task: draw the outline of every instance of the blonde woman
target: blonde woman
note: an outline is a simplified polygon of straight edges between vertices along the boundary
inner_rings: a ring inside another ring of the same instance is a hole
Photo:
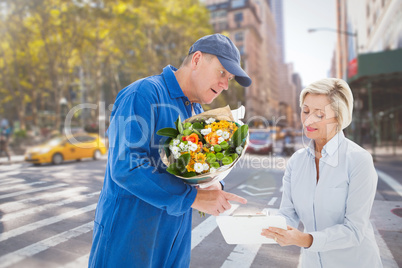
[[[352,120],[353,100],[352,93],[347,83],[340,79],[329,78],[320,80],[306,87],[300,94],[301,118],[305,135],[312,140],[307,147],[299,150],[292,156],[287,165],[283,180],[283,194],[279,213],[286,218],[288,225],[288,231],[276,228],[263,229],[262,235],[274,239],[282,246],[295,245],[302,248],[302,267],[310,268],[321,267],[339,267],[346,268],[369,267],[374,268],[382,266],[378,247],[376,243],[373,229],[369,219],[375,195],[378,179],[371,155],[365,150],[345,137],[342,130],[348,126]],[[305,232],[301,232],[297,229],[299,222],[303,223]]]

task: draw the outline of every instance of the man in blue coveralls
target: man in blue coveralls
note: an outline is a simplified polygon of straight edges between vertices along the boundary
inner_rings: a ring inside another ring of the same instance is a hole
[[[161,74],[136,81],[119,92],[113,107],[108,133],[110,145],[103,188],[99,199],[94,222],[93,240],[88,267],[188,267],[190,262],[191,242],[192,208],[214,215],[218,215],[231,207],[229,200],[246,204],[246,199],[224,191],[220,182],[206,189],[198,189],[185,183],[180,179],[166,172],[165,168],[161,163],[158,147],[162,137],[156,134],[157,130],[167,127],[174,127],[174,122],[179,115],[183,120],[203,111],[201,105],[210,103],[224,90],[228,90],[228,81],[234,78],[240,85],[248,87],[252,81],[240,66],[240,53],[230,39],[220,34],[214,34],[202,38],[195,42],[179,69],[169,65],[164,68]]]

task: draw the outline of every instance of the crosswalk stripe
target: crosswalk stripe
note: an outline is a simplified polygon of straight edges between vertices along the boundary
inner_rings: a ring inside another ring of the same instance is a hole
[[[29,203],[31,203],[38,200],[50,198],[49,199],[56,197],[61,198],[65,196],[70,196],[75,194],[78,192],[83,191],[88,189],[88,187],[84,186],[80,187],[78,187],[64,190],[56,192],[46,193],[39,194],[33,197],[28,198],[16,201],[6,202],[2,204],[0,204],[0,208],[3,212],[8,213],[19,210],[27,208],[33,206]]]
[[[380,178],[385,182],[397,193],[401,196],[402,196],[402,185],[397,181],[393,178],[387,174],[377,169],[378,170],[376,170],[379,177]]]
[[[17,218],[29,215],[50,209],[72,203],[83,199],[92,197],[100,193],[100,191],[96,192],[67,199],[56,202],[50,203],[40,206],[36,206],[32,208],[29,208],[13,213],[6,214],[3,218],[0,219],[0,222],[3,222],[16,219]]]
[[[0,188],[0,191],[5,191],[17,189],[24,188],[29,188],[29,186],[33,186],[34,185],[48,183],[45,181],[36,181],[38,182],[26,183],[18,185],[11,186],[5,187]]]
[[[0,242],[4,241],[10,238],[23,234],[27,232],[32,231],[51,224],[64,220],[68,218],[76,216],[96,209],[97,204],[93,204],[82,208],[70,211],[66,213],[62,214],[39,221],[17,228],[11,230],[7,232],[4,232],[0,234]]]
[[[22,179],[15,179],[11,178],[9,179],[2,180],[2,183],[0,183],[0,187],[1,186],[9,184],[21,182],[26,180]]]
[[[37,192],[41,191],[55,188],[60,187],[62,187],[67,185],[69,184],[61,183],[60,184],[56,184],[51,186],[35,188],[35,189],[21,191],[8,194],[0,195],[0,199],[6,199],[4,198],[14,197],[16,196],[25,194],[30,193]]]
[[[4,172],[6,173],[0,174],[0,178],[5,178],[9,176],[12,176],[20,174],[21,172],[17,170],[18,171],[13,170],[15,171]]]
[[[214,231],[217,226],[216,220],[214,216],[210,216],[202,222],[196,227],[194,228],[192,232],[191,245],[191,249],[195,248],[199,243],[213,231]]]
[[[195,248],[200,242],[217,228],[217,225],[216,220],[214,216],[210,216],[202,222],[192,230],[191,247],[191,249]],[[223,215],[229,215],[240,206],[237,204],[232,204],[230,209],[224,212]]]
[[[250,267],[254,260],[261,246],[261,244],[252,244],[242,245],[238,244],[234,249],[228,257],[221,267],[222,268],[243,267]]]
[[[87,223],[75,228],[61,233],[46,239],[33,244],[0,257],[0,268],[6,267],[14,264],[20,261],[46,250],[51,247],[53,247],[59,244],[67,241],[72,238],[77,237],[81,235],[89,232],[93,230],[93,221]]]
[[[74,261],[62,266],[61,268],[86,268],[88,266],[89,258],[90,254],[89,253],[79,258]]]

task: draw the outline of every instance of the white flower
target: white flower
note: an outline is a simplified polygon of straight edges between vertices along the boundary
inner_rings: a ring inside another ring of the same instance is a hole
[[[214,118],[210,118],[205,121],[207,124],[211,124],[216,121],[215,120]]]
[[[173,154],[174,158],[177,159],[182,155],[179,153],[176,154]]]
[[[186,145],[182,142],[182,143],[179,144],[179,148],[182,150],[184,150],[184,149]]]
[[[210,166],[206,163],[203,164],[203,169],[204,171],[208,171],[209,167]]]
[[[189,146],[189,150],[194,151],[196,151],[198,148],[197,144],[193,143]]]
[[[194,143],[190,141],[188,141],[187,145],[190,146]]]
[[[194,169],[197,173],[201,173],[203,170],[203,164],[201,163],[195,163],[194,165]]]
[[[180,140],[178,139],[174,139],[173,141],[173,145],[176,146],[180,143]]]
[[[178,154],[180,151],[180,149],[178,147],[174,146],[171,148],[171,152],[174,154]]]
[[[211,167],[210,169],[210,173],[214,173],[218,170],[215,168]]]
[[[203,129],[201,130],[201,134],[204,135],[204,136],[209,134],[212,130],[211,128],[206,128],[208,129]]]
[[[222,137],[220,137],[219,136],[218,141],[219,144],[223,142],[224,141],[226,140]]]
[[[236,153],[240,155],[243,150],[243,147],[242,146],[238,146],[237,148],[236,146]]]
[[[224,131],[222,135],[222,137],[226,140],[227,138],[228,140],[230,136],[229,132],[225,131]]]
[[[211,146],[210,149],[213,153],[214,150],[214,146]]]
[[[222,136],[223,132],[223,131],[219,129],[219,130],[216,131],[217,136]]]

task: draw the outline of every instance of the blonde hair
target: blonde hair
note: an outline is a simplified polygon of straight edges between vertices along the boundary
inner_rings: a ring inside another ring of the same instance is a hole
[[[335,78],[326,78],[317,81],[309,85],[301,91],[300,98],[300,106],[301,108],[308,93],[309,94],[325,95],[328,97],[332,109],[335,113],[336,117],[339,127],[339,131],[345,128],[350,124],[352,120],[353,104],[353,97],[352,92],[348,84],[344,80]]]

